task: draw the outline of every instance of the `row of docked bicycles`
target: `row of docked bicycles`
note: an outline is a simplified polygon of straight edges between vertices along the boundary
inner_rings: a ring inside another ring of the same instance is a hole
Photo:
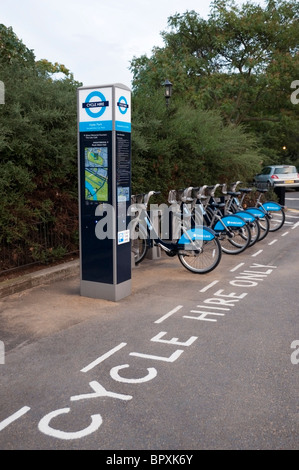
[[[262,197],[266,190],[256,188],[237,188],[242,183],[238,181],[231,184],[228,189],[226,184],[207,185],[169,191],[168,200],[168,205],[160,205],[158,221],[158,228],[153,217],[149,202],[151,197],[161,193],[154,191],[132,196],[131,247],[136,265],[145,258],[148,248],[158,246],[170,257],[177,256],[184,267],[194,273],[204,274],[214,270],[219,264],[223,253],[233,255],[240,253],[266,237],[268,233],[279,230],[285,222],[285,214],[284,207],[274,201],[262,202]],[[244,198],[254,189],[257,195],[254,205],[250,207],[244,204]],[[161,218],[166,224],[168,237],[161,235]]]

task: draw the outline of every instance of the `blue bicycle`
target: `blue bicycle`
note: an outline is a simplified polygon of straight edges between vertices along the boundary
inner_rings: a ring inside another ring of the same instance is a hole
[[[200,187],[191,187],[186,189],[185,192],[188,196],[193,206],[202,219],[204,224],[211,228],[217,235],[224,253],[234,255],[243,252],[246,248],[250,246],[251,240],[251,233],[249,223],[240,216],[233,214],[225,215],[222,211],[225,205],[224,203],[216,202],[214,199],[214,193],[216,186],[209,186],[205,185]],[[199,220],[195,214],[194,219],[195,221]],[[204,194],[208,189],[208,195]]]
[[[158,246],[170,257],[178,256],[181,263],[186,269],[194,273],[201,274],[207,273],[213,270],[219,265],[222,254],[221,245],[215,232],[208,227],[200,225],[193,227],[189,227],[186,223],[187,217],[182,218],[182,205],[185,201],[181,201],[178,205],[178,210],[172,211],[173,217],[175,217],[179,225],[180,233],[177,239],[169,241],[161,238],[156,230],[148,209],[148,203],[151,196],[159,194],[159,192],[151,191],[143,195],[132,196],[132,204],[131,209],[134,214],[134,218],[131,224],[131,232],[132,248],[135,258],[135,263],[138,263],[144,259],[147,249],[153,245]],[[178,203],[172,200],[172,194],[169,194],[169,204]],[[134,247],[139,246],[138,259],[135,253]]]

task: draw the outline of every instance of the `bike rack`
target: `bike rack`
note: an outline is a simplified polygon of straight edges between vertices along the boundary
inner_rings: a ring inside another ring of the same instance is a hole
[[[147,207],[150,196],[155,193],[154,191],[147,193],[143,193],[131,196],[131,205],[137,204],[144,205]],[[148,249],[145,257],[151,260],[155,260],[161,258],[161,248],[158,246],[150,246]],[[160,221],[159,219],[162,211],[157,210],[151,211],[151,217],[153,224],[154,228],[159,235],[160,231]],[[132,252],[131,257],[133,267],[138,267],[139,265],[136,266],[134,258],[134,254]]]

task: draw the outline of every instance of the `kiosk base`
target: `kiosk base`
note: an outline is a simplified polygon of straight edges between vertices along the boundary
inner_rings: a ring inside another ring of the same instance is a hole
[[[118,301],[125,297],[129,296],[131,293],[131,279],[117,285],[101,283],[91,281],[87,281],[81,280],[80,287],[80,296],[113,301]]]

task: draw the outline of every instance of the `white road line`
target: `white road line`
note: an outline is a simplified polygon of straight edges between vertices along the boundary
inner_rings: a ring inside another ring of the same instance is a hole
[[[299,216],[295,216],[287,214],[286,213],[286,217],[289,218],[293,218],[298,219],[299,217]]]
[[[234,272],[235,271],[244,265],[246,263],[241,263],[239,264],[230,270],[230,272]]]
[[[182,305],[179,305],[172,310],[163,316],[159,319],[154,322],[155,323],[161,323],[166,319],[175,313],[183,307]]]
[[[299,222],[297,222],[293,225],[292,230],[298,227],[299,226]]]
[[[26,406],[24,406],[18,411],[1,422],[0,423],[0,431],[1,431],[11,423],[19,418],[30,410],[30,407]]]
[[[103,355],[98,358],[94,361],[79,371],[84,372],[86,372],[90,370],[100,363],[102,362],[109,357],[119,350],[123,348],[128,343],[120,343],[120,344]]]
[[[286,232],[281,235],[282,237],[287,235],[289,232],[288,231]]]
[[[219,282],[220,281],[216,280],[214,281],[199,291],[200,292],[205,292]]]
[[[278,241],[276,238],[275,240],[274,240],[267,244],[270,245],[268,246],[272,245]]]
[[[223,307],[219,307],[203,305],[197,305],[198,308],[212,309],[215,310],[215,309],[220,310],[224,310],[229,311],[230,309],[231,308]],[[197,311],[193,310],[190,311],[193,312],[198,313]]]
[[[258,251],[251,256],[253,257],[260,255],[259,254],[263,252],[263,250],[260,250]]]

